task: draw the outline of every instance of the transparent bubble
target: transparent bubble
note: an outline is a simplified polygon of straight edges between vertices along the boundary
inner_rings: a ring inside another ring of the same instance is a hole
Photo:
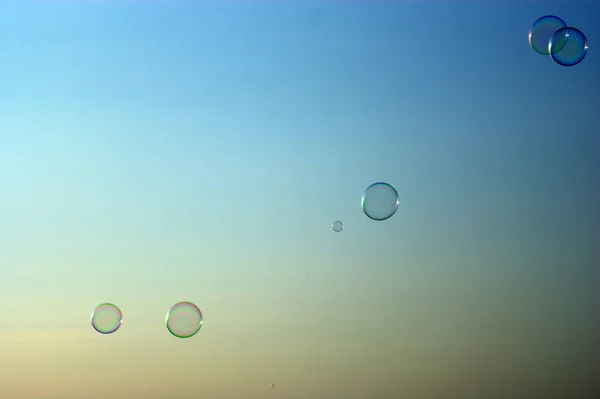
[[[111,334],[117,331],[122,326],[122,313],[118,307],[110,303],[104,303],[97,306],[92,313],[91,318],[91,324],[96,331],[102,334]]]
[[[190,338],[197,334],[201,328],[203,323],[203,316],[199,308],[191,302],[179,302],[170,308],[166,316],[166,326],[170,333],[176,337],[181,338]]]
[[[342,222],[340,221],[335,221],[332,226],[332,229],[336,232],[341,232],[343,230],[344,226]]]
[[[394,215],[397,210],[399,204],[397,191],[389,184],[383,182],[379,182],[371,185],[366,189],[362,197],[361,204],[364,212],[371,220],[382,221],[388,219]]]
[[[570,27],[566,27],[555,32],[552,37],[549,44],[549,51],[551,56],[554,61],[563,66],[574,66],[581,62],[586,56],[588,48],[587,40],[584,34],[578,29]]]
[[[549,45],[550,41],[555,33],[568,25],[559,17],[549,15],[540,18],[534,22],[531,28],[530,28],[528,37],[530,46],[538,53],[544,55],[550,55]],[[553,50],[557,52],[560,51],[560,47],[558,46]]]

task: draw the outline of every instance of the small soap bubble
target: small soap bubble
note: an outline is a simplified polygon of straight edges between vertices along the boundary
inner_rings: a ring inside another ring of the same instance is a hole
[[[92,313],[91,318],[91,324],[96,331],[102,334],[111,334],[117,331],[122,326],[122,313],[118,307],[110,303],[104,303],[97,306]]]
[[[371,184],[365,191],[361,200],[361,205],[364,212],[371,220],[382,221],[388,219],[394,215],[397,210],[399,204],[397,190],[389,184],[382,182]]]
[[[190,302],[179,302],[171,307],[166,316],[166,325],[169,332],[176,337],[181,338],[190,338],[197,334],[201,328],[203,323],[203,316],[199,308],[194,304]]]
[[[342,222],[340,221],[335,221],[332,226],[333,231],[337,232],[341,232],[343,230],[344,226]]]
[[[571,27],[567,27],[559,30],[554,33],[549,43],[549,51],[552,59],[560,65],[565,66],[574,66],[581,62],[586,56],[588,48],[587,40],[584,34],[578,29]]]
[[[528,37],[530,46],[538,53],[544,55],[550,55],[549,43],[555,33],[563,28],[567,27],[565,21],[558,17],[550,15],[542,17],[535,21],[529,31]],[[561,51],[560,46],[555,46],[553,51],[557,52]]]

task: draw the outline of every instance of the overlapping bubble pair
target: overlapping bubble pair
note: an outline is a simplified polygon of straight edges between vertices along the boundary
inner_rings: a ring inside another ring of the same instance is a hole
[[[553,60],[558,64],[562,66],[573,66],[579,64],[586,56],[588,49],[588,45],[586,37],[579,29],[567,26],[566,22],[557,16],[547,15],[535,21],[529,31],[528,39],[529,43],[533,50],[542,55],[550,55]]]
[[[194,304],[190,302],[179,302],[171,307],[167,313],[166,318],[166,326],[169,332],[174,336],[178,338],[191,338],[199,332],[203,323],[203,316],[199,308]],[[120,309],[115,305],[111,303],[104,303],[97,306],[92,313],[91,318],[92,327],[98,332],[105,335],[112,334],[119,330],[123,322],[123,315]]]

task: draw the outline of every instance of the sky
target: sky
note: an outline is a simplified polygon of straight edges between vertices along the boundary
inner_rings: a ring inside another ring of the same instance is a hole
[[[600,112],[599,6],[591,2],[311,1],[32,1],[0,0],[0,313],[0,397],[15,399],[308,399],[589,398],[600,395],[600,290]],[[531,50],[526,36],[534,20],[552,13],[586,34],[590,48],[584,61],[566,68]],[[395,186],[399,194],[399,211],[382,223],[368,219],[359,205],[364,188],[380,180]],[[204,326],[194,338],[183,340],[170,335],[165,326],[166,311],[178,301],[193,301],[204,313]],[[100,335],[91,328],[90,312],[102,302],[113,302],[123,311],[123,325],[114,335]],[[331,230],[336,219],[345,223],[342,233]]]

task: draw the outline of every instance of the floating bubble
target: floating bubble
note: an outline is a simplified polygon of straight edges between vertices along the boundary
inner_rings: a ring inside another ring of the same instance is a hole
[[[91,318],[91,324],[96,331],[102,334],[111,334],[117,331],[122,326],[122,313],[118,307],[110,303],[104,303],[97,306],[92,313]]]
[[[382,221],[388,219],[394,215],[397,210],[399,204],[397,191],[389,184],[383,182],[379,182],[371,185],[366,189],[362,197],[361,205],[364,212],[371,220]]]
[[[584,34],[578,29],[570,27],[566,27],[559,30],[554,33],[550,41],[548,46],[551,57],[554,61],[563,66],[574,66],[581,62],[586,56],[588,48],[587,40]]]
[[[549,45],[550,41],[555,33],[563,28],[567,27],[566,23],[559,17],[549,15],[540,18],[534,22],[531,28],[530,28],[528,37],[530,46],[538,53],[544,55],[550,55]],[[554,50],[555,52],[561,51],[560,46],[556,46]]]
[[[343,230],[344,226],[342,222],[340,221],[335,221],[332,226],[332,229],[336,232],[341,232]]]
[[[199,308],[191,302],[179,302],[171,307],[166,316],[166,326],[170,333],[176,337],[181,338],[190,338],[197,334],[201,328],[203,323],[203,316]]]

